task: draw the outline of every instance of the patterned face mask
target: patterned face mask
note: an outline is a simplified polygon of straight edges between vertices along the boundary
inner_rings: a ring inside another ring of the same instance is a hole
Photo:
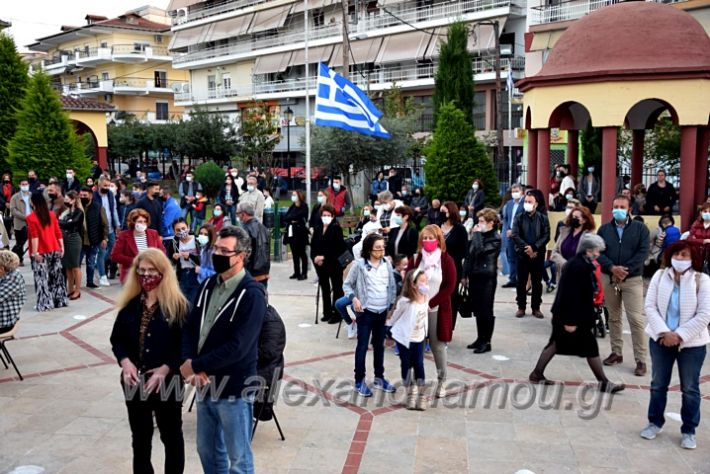
[[[153,290],[159,286],[161,282],[163,277],[159,274],[155,275],[149,275],[138,275],[139,282],[144,291],[149,292]]]
[[[176,234],[175,234],[179,239],[183,239],[187,237],[189,235],[189,231],[187,230],[183,230],[176,232]]]

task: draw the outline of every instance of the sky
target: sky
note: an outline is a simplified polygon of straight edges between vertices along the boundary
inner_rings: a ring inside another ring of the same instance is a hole
[[[85,24],[84,17],[88,14],[105,16],[110,18],[115,17],[129,10],[148,5],[164,8],[168,6],[169,0],[25,0],[3,0],[0,12],[0,19],[11,22],[12,26],[6,30],[14,39],[19,51],[27,51],[26,45],[33,43],[38,38],[57,33],[62,25],[81,26]]]

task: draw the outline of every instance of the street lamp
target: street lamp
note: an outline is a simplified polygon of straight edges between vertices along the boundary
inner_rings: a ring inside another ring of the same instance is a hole
[[[288,177],[289,189],[293,190],[293,186],[291,173],[290,150],[290,124],[294,114],[293,110],[288,107],[284,112],[287,123],[287,173]]]

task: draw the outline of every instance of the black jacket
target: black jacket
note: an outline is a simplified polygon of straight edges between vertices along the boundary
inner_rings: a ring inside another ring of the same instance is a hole
[[[441,207],[437,208],[429,207],[426,213],[427,219],[428,224],[441,225]]]
[[[93,200],[85,210],[86,226],[86,233],[85,240],[88,240],[88,245],[98,245],[104,240],[108,240],[108,230],[107,217],[101,203]]]
[[[323,224],[315,227],[311,242],[311,258],[313,259],[317,256],[321,255],[325,257],[323,264],[324,268],[342,270],[340,265],[337,259],[346,251],[346,246],[344,241],[342,229],[334,219],[323,234]]]
[[[62,182],[62,195],[66,195],[67,192],[71,190],[78,192],[79,192],[81,188],[81,184],[79,180],[75,177],[72,181],[70,185],[67,179]]]
[[[140,294],[130,301],[126,307],[120,310],[116,318],[110,338],[113,352],[119,364],[126,357],[142,372],[159,367],[164,364],[169,366],[172,374],[179,374],[179,369],[181,362],[181,350],[182,328],[177,324],[169,325],[159,306],[148,324],[144,341],[144,351],[141,358],[139,345],[140,325],[143,312]]]
[[[83,237],[84,231],[84,214],[81,209],[75,208],[62,219],[59,220],[58,223],[61,229],[68,234],[77,233]]]
[[[306,226],[306,222],[308,219],[308,210],[305,203],[301,203],[298,207],[294,203],[290,206],[283,219],[282,225],[286,228],[285,232],[284,243],[294,246],[298,246],[305,247],[308,243],[308,230]]]
[[[598,260],[604,273],[611,274],[611,266],[618,265],[628,267],[629,271],[627,278],[642,275],[643,264],[648,255],[650,244],[649,230],[645,225],[637,221],[629,220],[626,225],[621,240],[619,238],[614,220],[604,224],[598,229],[598,235],[602,237],[606,244],[606,249],[601,254]]]
[[[321,204],[316,203],[312,208],[308,224],[308,227],[314,229],[318,226],[322,226],[322,221],[320,216]]]
[[[286,344],[286,331],[285,326],[278,312],[270,305],[268,304],[259,338],[257,370],[259,377],[261,377],[269,387],[275,386],[275,383],[283,377],[284,361],[284,351]]]
[[[211,293],[217,284],[219,276],[215,275],[204,282],[199,291],[186,325],[183,330],[182,353],[183,360],[192,359],[192,370],[196,373],[205,372],[211,379],[211,386],[223,389],[212,393],[222,399],[233,398],[241,398],[245,388],[253,386],[257,373],[258,343],[266,310],[266,298],[263,286],[255,280],[247,273],[220,311],[200,352],[198,352],[201,325],[208,307]]]
[[[550,227],[547,215],[540,212],[536,212],[532,215],[527,212],[522,212],[516,217],[513,223],[512,234],[511,238],[514,243],[517,255],[525,255],[525,246],[530,245],[534,252],[543,253],[547,244],[550,239]],[[528,242],[527,239],[529,230],[533,230],[534,242]]]
[[[164,240],[165,251],[168,258],[172,262],[173,267],[177,269],[178,260],[173,259],[173,255],[179,251],[179,239],[176,237],[172,237],[174,238]],[[189,255],[189,260],[193,262],[195,266],[201,264],[200,254],[199,251],[200,250],[199,245],[195,241],[197,253]]]
[[[655,182],[648,187],[646,198],[646,212],[650,214],[664,214],[663,209],[668,206],[672,209],[677,198],[677,193],[672,183],[666,182],[666,186],[662,188]],[[656,211],[653,206],[658,206],[662,211]]]
[[[230,192],[231,193],[227,194],[226,187],[223,185],[219,191],[218,202],[226,206],[227,201],[230,200],[232,201],[232,205],[236,205],[238,203],[239,195],[239,189],[235,182],[231,187]]]
[[[242,226],[247,232],[251,239],[251,253],[246,264],[246,268],[253,277],[257,276],[268,275],[270,271],[270,233],[266,227],[255,218],[253,218],[246,222],[242,222]]]
[[[417,253],[418,241],[418,233],[414,227],[408,225],[399,243],[399,247],[395,250],[395,243],[401,229],[400,227],[394,228],[390,231],[386,247],[386,255],[393,257],[398,254],[402,254],[410,258]]]
[[[136,208],[145,210],[151,216],[149,228],[154,230],[161,234],[161,228],[163,207],[163,203],[158,199],[149,199],[146,195],[136,204]]]
[[[465,228],[462,224],[458,223],[453,226],[453,227],[445,238],[446,246],[446,252],[453,258],[457,272],[457,281],[462,278],[463,262],[467,252],[468,240],[468,236]]]
[[[596,314],[593,301],[595,286],[594,265],[588,261],[583,255],[577,254],[565,263],[559,282],[559,286],[551,310],[553,316],[552,320],[553,324],[576,326],[583,330],[594,326],[596,319]]]
[[[501,236],[496,230],[492,230],[485,233],[478,232],[474,232],[470,241],[464,265],[464,277],[478,276],[497,277],[498,258],[501,248]]]

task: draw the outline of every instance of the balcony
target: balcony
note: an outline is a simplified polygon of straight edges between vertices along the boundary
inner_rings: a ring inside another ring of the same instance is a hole
[[[208,17],[241,9],[246,7],[264,3],[269,0],[240,0],[236,1],[229,0],[225,1],[212,3],[208,6],[199,8],[192,9],[185,15],[178,10],[178,13],[172,19],[173,26],[180,25]]]
[[[120,79],[100,80],[90,80],[86,82],[81,82],[68,84],[64,84],[61,89],[62,94],[67,95],[95,95],[111,93],[118,95],[137,95],[160,94],[175,94],[184,90],[189,90],[188,83],[183,81],[174,81],[137,78],[118,78]]]
[[[233,102],[241,100],[268,99],[302,96],[306,88],[306,78],[294,78],[277,81],[260,81],[260,76],[255,76],[253,84],[235,85],[227,89],[221,88],[209,89],[203,93],[186,91],[174,95],[176,105],[187,106],[197,103],[208,103]],[[404,89],[432,88],[438,64],[427,64],[416,64],[385,66],[373,70],[350,74],[350,80],[363,90],[387,90],[395,83]],[[475,58],[473,62],[474,81],[494,80],[493,58]],[[503,82],[512,68],[516,80],[521,77],[524,70],[524,57],[516,57],[501,59],[502,78]],[[309,77],[308,88],[313,92],[316,87],[316,77]]]
[[[372,13],[350,28],[354,35],[361,35],[367,33],[374,36],[410,31],[412,27],[404,23],[415,24],[419,28],[432,28],[446,25],[454,20],[469,21],[479,18],[503,15],[517,8],[522,15],[526,4],[524,0],[468,0],[431,6],[401,10],[395,13],[401,21],[382,10]],[[174,53],[173,58],[173,65],[180,68],[188,68],[194,66],[197,61],[213,63],[218,62],[227,62],[252,56],[260,55],[275,52],[300,49],[304,48],[304,32],[302,28],[289,28],[279,31],[278,35],[259,38],[244,37],[230,44],[191,50],[186,53]],[[312,46],[337,43],[341,41],[342,27],[337,23],[309,29],[309,41]],[[398,28],[402,31],[378,31],[389,29]],[[259,51],[273,48],[274,51]]]
[[[536,25],[575,20],[580,18],[594,11],[613,4],[619,3],[624,0],[572,0],[556,4],[531,7],[530,21],[530,25]],[[688,0],[645,0],[660,3],[680,3]]]
[[[137,43],[135,44],[121,44],[99,47],[92,47],[74,51],[63,51],[54,56],[43,61],[43,69],[50,75],[61,74],[73,68],[92,67],[108,62],[131,63],[138,63],[150,61],[172,61],[165,46],[158,46]]]
[[[80,82],[68,84],[64,84],[62,87],[62,94],[67,95],[83,95],[88,96],[109,93],[113,93],[114,87],[113,89],[114,80],[102,80],[100,81],[94,81]]]

